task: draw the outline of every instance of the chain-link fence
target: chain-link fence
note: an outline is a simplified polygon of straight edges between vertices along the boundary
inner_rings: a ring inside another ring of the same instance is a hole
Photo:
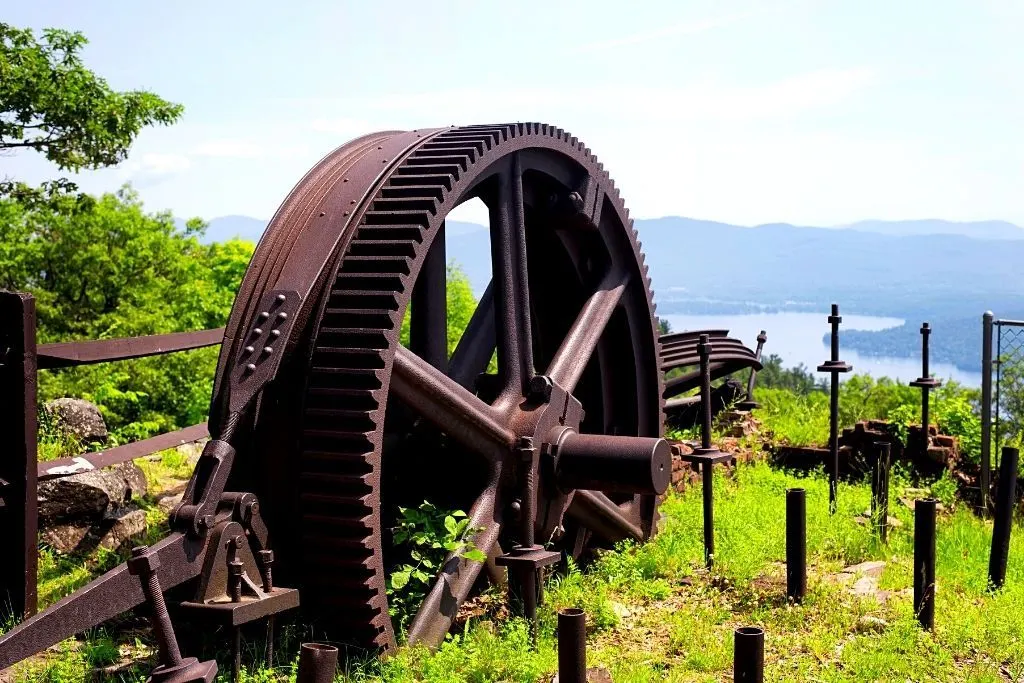
[[[982,382],[982,425],[981,484],[983,503],[987,502],[991,468],[997,466],[1002,447],[1020,439],[1024,425],[1024,321],[995,319],[991,311],[983,315]]]
[[[1001,447],[1019,436],[1021,427],[1019,418],[1024,414],[1024,321],[996,320],[995,324],[996,338],[996,352],[993,365],[995,369],[994,440],[996,458]]]

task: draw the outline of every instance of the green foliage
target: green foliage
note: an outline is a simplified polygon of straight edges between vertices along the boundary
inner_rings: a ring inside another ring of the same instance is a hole
[[[895,408],[888,414],[889,430],[898,441],[906,448],[909,436],[909,426],[920,421],[920,411],[916,406],[909,404],[903,404]]]
[[[839,400],[839,428],[849,427],[861,420],[887,420],[895,436],[906,446],[909,425],[921,423],[919,389],[889,379],[857,374],[840,383]],[[775,440],[796,446],[822,445],[827,443],[829,424],[829,396],[824,391],[759,387],[756,396],[761,406],[757,414]],[[978,392],[951,382],[932,392],[931,414],[943,433],[958,437],[962,452],[968,460],[977,462],[980,457],[980,419],[977,408]]]
[[[441,510],[427,500],[417,508],[398,507],[399,517],[392,535],[395,547],[407,550],[410,560],[395,567],[388,578],[387,585],[391,615],[402,628],[413,615],[432,585],[447,556],[461,557],[474,562],[486,562],[486,554],[474,546],[469,537],[478,530],[469,526],[470,522],[465,512],[460,510],[448,511]]]
[[[79,53],[88,41],[81,33],[57,29],[44,29],[38,37],[29,29],[21,29],[0,22],[0,151],[26,149],[38,152],[62,170],[76,171],[114,165],[125,159],[131,144],[143,127],[158,124],[171,124],[180,118],[184,108],[146,91],[113,91],[104,79],[85,68]],[[11,195],[21,200],[53,198],[75,187],[68,181],[49,183],[36,192],[22,184],[5,181],[0,184],[0,196]]]
[[[762,359],[763,369],[757,373],[756,383],[757,387],[784,389],[800,395],[805,395],[815,391],[824,390],[826,386],[823,380],[801,364],[794,368],[783,368],[781,357],[775,354],[771,354]]]
[[[0,287],[33,293],[37,300],[38,334],[40,343],[143,335],[213,328],[224,324],[253,249],[252,243],[236,241],[203,246],[197,239],[205,226],[195,219],[183,230],[176,227],[169,213],[146,214],[135,192],[125,188],[84,205],[69,197],[41,205],[26,205],[10,199],[0,201]],[[98,404],[117,444],[203,421],[207,413],[218,349],[201,350],[112,364],[93,365],[40,374],[40,399],[45,400],[62,396],[77,396]]]
[[[785,389],[759,388],[755,397],[761,406],[756,410],[756,414],[774,440],[794,446],[807,446],[821,444],[827,442],[829,431],[829,397],[821,392],[815,392],[800,394]]]
[[[456,262],[452,261],[447,266],[446,275],[447,279],[446,290],[447,320],[447,349],[449,355],[453,352],[470,320],[476,308],[477,301],[473,295],[468,277]],[[409,341],[412,304],[407,307],[403,320],[400,332],[400,343],[408,347]]]

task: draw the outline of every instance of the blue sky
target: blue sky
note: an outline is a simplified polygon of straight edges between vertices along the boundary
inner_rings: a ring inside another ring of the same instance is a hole
[[[187,107],[179,125],[144,131],[121,167],[86,174],[78,180],[89,191],[103,191],[131,181],[150,208],[209,219],[230,213],[268,218],[297,180],[321,156],[352,137],[374,130],[537,119],[564,127],[588,143],[616,179],[634,216],[682,215],[745,224],[778,221],[833,226],[867,218],[1003,219],[1024,225],[1024,3],[1019,0],[810,0],[601,2],[341,1],[172,2],[43,0],[6,7],[3,20],[18,26],[81,29],[90,40],[84,59],[117,89],[146,88]],[[37,181],[55,175],[37,156],[0,158],[0,173]]]

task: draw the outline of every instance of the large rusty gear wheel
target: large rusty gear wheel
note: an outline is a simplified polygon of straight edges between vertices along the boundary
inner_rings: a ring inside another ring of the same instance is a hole
[[[663,430],[662,380],[650,283],[635,231],[614,185],[590,151],[564,131],[542,124],[508,124],[372,134],[347,143],[320,161],[296,186],[274,216],[256,250],[230,316],[219,365],[210,422],[214,436],[226,425],[225,385],[259,315],[259,302],[272,291],[298,292],[304,299],[286,344],[276,380],[265,390],[255,411],[233,430],[239,452],[230,487],[257,493],[277,551],[279,580],[301,588],[303,605],[332,638],[367,647],[391,647],[396,641],[385,589],[388,568],[395,562],[389,532],[398,505],[414,505],[424,499],[468,510],[475,528],[474,544],[493,556],[517,536],[511,510],[518,509],[515,443],[531,436],[539,448],[552,449],[552,433],[570,428],[584,435],[635,437],[637,450],[650,449]],[[542,468],[536,504],[538,541],[554,541],[575,555],[588,545],[649,537],[655,528],[656,496],[568,489]],[[493,278],[453,355],[446,347],[444,219],[455,207],[475,197],[490,211]],[[446,564],[408,631],[410,641],[438,644],[481,573],[481,564],[453,558]],[[398,343],[402,319],[411,302],[411,339],[408,350]],[[600,480],[601,472],[576,473],[576,480]],[[496,348],[498,375],[485,374]]]

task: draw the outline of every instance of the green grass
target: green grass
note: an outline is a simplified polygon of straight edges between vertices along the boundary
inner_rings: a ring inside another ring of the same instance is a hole
[[[941,515],[937,540],[938,582],[935,633],[923,632],[916,624],[911,605],[912,512],[898,501],[907,480],[895,475],[891,512],[903,526],[891,529],[888,546],[878,543],[869,528],[854,519],[870,506],[868,486],[840,483],[838,514],[827,514],[827,482],[822,476],[796,477],[760,464],[737,467],[734,478],[716,477],[716,559],[713,573],[703,572],[701,495],[697,488],[667,499],[660,533],[646,545],[622,544],[582,571],[574,567],[547,583],[538,649],[530,649],[524,625],[518,620],[476,619],[434,651],[405,647],[386,659],[345,660],[339,681],[356,682],[537,681],[556,669],[555,612],[570,605],[586,609],[589,623],[589,662],[609,668],[616,682],[731,680],[732,630],[740,625],[758,625],[766,630],[766,679],[794,681],[1015,680],[1024,675],[1024,624],[1018,616],[1024,608],[1024,528],[1015,527],[1005,589],[992,593],[986,584],[991,525],[959,506]],[[809,591],[802,605],[786,604],[784,569],[785,490],[796,485],[807,490]],[[856,596],[830,579],[841,567],[873,558],[887,561],[879,586],[892,593],[886,604]],[[69,667],[80,674],[87,668],[90,650],[111,653],[109,645],[97,648],[95,638],[35,667],[25,681],[64,681]],[[294,658],[275,671],[248,672],[246,681],[287,680],[294,675]],[[867,616],[884,620],[884,627],[872,631],[860,620]],[[280,649],[293,656],[297,637]],[[932,492],[943,492],[941,479]]]

